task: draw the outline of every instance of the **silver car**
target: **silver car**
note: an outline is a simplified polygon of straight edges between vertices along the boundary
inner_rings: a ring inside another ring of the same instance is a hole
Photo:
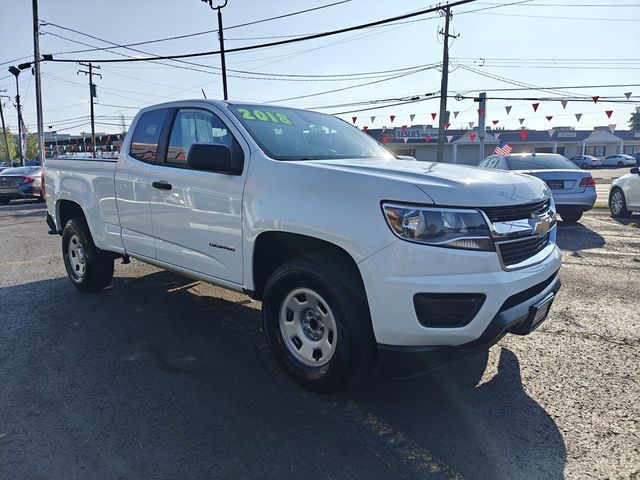
[[[553,194],[557,212],[565,223],[574,223],[580,220],[584,212],[592,208],[597,198],[596,183],[591,173],[580,169],[565,157],[559,154],[535,153],[523,153],[503,156],[499,155],[493,155],[480,162],[479,167],[512,170],[538,177],[548,185]]]
[[[19,167],[3,169],[0,173],[0,205],[7,205],[12,199],[28,198],[35,198],[44,201],[43,190],[42,192],[43,169],[39,166],[34,166],[30,167]]]

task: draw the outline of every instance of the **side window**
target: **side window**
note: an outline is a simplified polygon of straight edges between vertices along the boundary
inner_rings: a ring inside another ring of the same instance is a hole
[[[485,167],[485,168],[487,167],[490,160],[490,158],[488,159],[484,159],[479,165],[479,167]]]
[[[171,133],[167,155],[167,163],[186,165],[186,157],[190,146],[194,143],[208,143],[225,145],[231,148],[233,140],[233,138],[226,126],[218,116],[207,110],[199,109],[181,109],[177,112]]]
[[[142,114],[137,123],[134,131],[129,154],[133,158],[150,163],[156,162],[159,137],[166,114],[166,109],[159,109],[146,112]]]
[[[488,165],[489,168],[497,168],[499,159],[498,157],[492,157]]]

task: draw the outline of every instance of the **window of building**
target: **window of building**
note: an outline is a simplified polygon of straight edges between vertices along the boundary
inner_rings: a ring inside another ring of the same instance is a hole
[[[640,145],[625,145],[624,148],[624,154],[625,154],[633,156],[635,153],[640,152]]]
[[[156,162],[159,137],[167,110],[165,109],[159,109],[143,113],[137,122],[133,136],[129,154],[133,158],[150,163]]]
[[[597,157],[601,157],[605,156],[606,146],[604,145],[590,145],[585,147],[585,155],[589,155]]]
[[[224,145],[231,147],[233,139],[225,124],[214,114],[208,110],[198,109],[180,109],[176,115],[170,138],[167,159],[168,163],[186,164],[186,159],[189,148],[193,143],[207,143]]]

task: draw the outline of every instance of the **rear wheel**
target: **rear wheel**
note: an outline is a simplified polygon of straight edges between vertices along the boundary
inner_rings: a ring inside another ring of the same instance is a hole
[[[70,281],[80,290],[86,292],[95,292],[103,289],[111,283],[114,269],[114,260],[109,254],[96,248],[86,223],[82,218],[74,218],[65,225],[62,237],[62,251],[65,265]]]
[[[624,166],[623,162],[621,161],[620,160],[617,164],[617,167],[620,168]]]
[[[631,212],[627,208],[626,201],[622,190],[618,188],[614,188],[611,192],[609,199],[609,205],[610,211],[612,216],[617,218],[629,216]]]
[[[560,212],[560,215],[564,223],[569,224],[574,224],[578,222],[581,218],[583,214],[583,212]]]
[[[365,374],[375,361],[376,347],[365,297],[360,281],[347,269],[343,268],[327,255],[309,255],[291,259],[279,267],[271,276],[265,289],[262,311],[265,333],[272,352],[279,363],[298,383],[311,390],[321,392],[334,392]]]

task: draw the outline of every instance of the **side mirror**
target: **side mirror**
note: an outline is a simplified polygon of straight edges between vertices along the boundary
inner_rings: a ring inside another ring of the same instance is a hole
[[[640,168],[638,167],[634,167],[630,169],[630,173],[635,174],[640,174]]]
[[[187,164],[194,170],[208,171],[225,174],[234,175],[241,175],[242,173],[244,160],[241,148],[237,146],[233,150],[225,145],[213,144],[203,144],[195,143],[190,146],[187,156]]]

